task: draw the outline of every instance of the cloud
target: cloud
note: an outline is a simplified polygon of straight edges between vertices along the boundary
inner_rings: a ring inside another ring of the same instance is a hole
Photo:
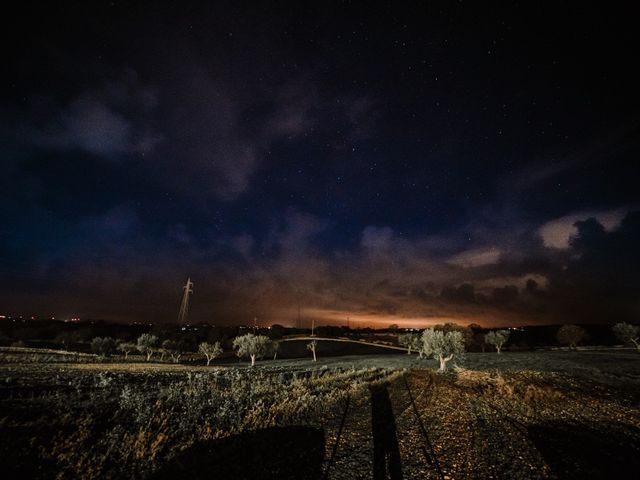
[[[108,160],[118,160],[127,155],[149,153],[162,141],[162,136],[151,128],[150,116],[157,105],[157,99],[154,91],[140,85],[134,72],[129,71],[120,79],[80,93],[54,114],[43,128],[32,130],[31,136],[38,147],[62,150],[80,150]]]
[[[599,222],[592,218],[577,223],[577,233],[572,239],[569,251],[571,254],[561,267],[549,272],[549,284],[546,295],[549,299],[549,307],[557,317],[571,317],[586,321],[611,321],[616,320],[635,321],[638,313],[638,298],[640,294],[640,280],[638,276],[640,269],[640,211],[630,211],[615,229],[607,230]]]
[[[286,211],[280,225],[272,230],[271,237],[268,243],[277,246],[280,251],[286,254],[299,253],[303,253],[307,251],[313,238],[327,227],[328,222],[314,215],[302,212],[291,208]]]
[[[498,249],[492,247],[488,249],[475,249],[467,250],[455,255],[448,260],[448,263],[459,266],[463,268],[475,268],[498,263],[501,253]]]
[[[456,303],[473,303],[476,301],[475,288],[473,284],[468,283],[464,283],[456,287],[448,286],[443,288],[440,296],[445,300]]]
[[[576,213],[564,216],[546,223],[539,230],[539,234],[543,241],[544,246],[548,248],[564,250],[568,249],[570,245],[570,241],[578,232],[576,224],[589,218],[594,218],[609,232],[613,231],[619,227],[623,219],[629,210],[625,208],[621,208],[607,211],[588,211]]]
[[[543,249],[524,251],[472,269],[489,249],[481,248],[465,250],[465,261],[455,262],[439,249],[444,237],[433,246],[429,236],[409,237],[396,235],[389,226],[367,226],[361,231],[360,244],[349,250],[322,251],[321,238],[338,226],[307,212],[289,208],[274,219],[273,227],[264,234],[245,234],[195,239],[184,225],[174,224],[161,239],[144,232],[139,215],[127,204],[84,219],[74,231],[73,255],[65,248],[40,262],[52,286],[64,292],[82,287],[80,296],[86,295],[86,310],[95,316],[108,314],[109,318],[155,315],[157,320],[173,320],[172,309],[177,309],[182,282],[189,276],[196,282],[193,319],[236,324],[258,315],[261,322],[290,324],[296,319],[298,303],[306,320],[312,315],[319,322],[346,322],[347,317],[379,325],[399,323],[415,326],[427,325],[445,318],[465,324],[476,322],[487,325],[528,324],[539,322],[594,321],[608,309],[618,318],[629,319],[640,291],[637,280],[638,217],[629,213],[616,228],[608,231],[593,219],[580,223],[566,254],[559,255]]]
[[[578,169],[583,169],[590,164],[599,164],[614,159],[620,154],[634,148],[635,142],[629,142],[629,137],[637,139],[638,127],[637,122],[631,122],[613,129],[603,136],[594,138],[589,142],[578,149],[574,148],[570,150],[560,151],[536,161],[528,162],[521,168],[501,179],[500,183],[503,189],[514,195],[519,195],[524,191],[531,191],[564,175],[570,175]]]
[[[501,304],[510,304],[516,301],[519,295],[519,291],[517,287],[513,285],[505,285],[507,286],[495,288],[492,292],[492,298],[494,302]]]
[[[60,148],[79,148],[90,153],[107,157],[123,154],[134,150],[131,140],[132,124],[121,115],[115,112],[96,99],[86,97],[75,100],[65,111],[61,116],[59,128],[53,127],[48,131],[51,145]]]
[[[160,122],[168,141],[155,157],[154,167],[162,170],[162,175],[167,181],[166,187],[190,197],[233,201],[247,191],[255,174],[271,159],[271,148],[278,142],[293,141],[314,125],[317,96],[312,80],[306,77],[267,86],[257,84],[251,79],[230,83],[209,70],[203,61],[192,53],[186,53],[184,57],[174,61],[181,75],[168,75],[170,81],[162,85],[161,91],[167,92]]]
[[[516,276],[502,275],[494,276],[476,281],[475,285],[478,290],[483,291],[492,291],[493,289],[502,287],[506,285],[514,285],[520,290],[530,289],[537,290],[543,290],[548,288],[549,280],[545,275],[538,273],[528,272]]]
[[[394,233],[392,228],[388,227],[367,226],[363,229],[361,239],[361,245],[368,251],[373,253],[378,252],[383,252],[389,250],[392,244]]]

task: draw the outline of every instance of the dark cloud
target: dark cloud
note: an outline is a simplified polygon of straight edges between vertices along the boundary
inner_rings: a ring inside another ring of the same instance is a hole
[[[169,310],[179,297],[179,280],[189,275],[196,281],[195,314],[201,318],[238,319],[258,314],[266,320],[286,322],[295,320],[299,303],[319,320],[338,321],[349,316],[373,322],[387,322],[391,319],[408,322],[436,322],[445,319],[469,323],[474,320],[486,323],[541,321],[558,321],[566,314],[583,321],[595,321],[614,300],[617,318],[629,319],[637,309],[637,296],[640,286],[635,278],[638,256],[631,248],[640,238],[640,215],[636,211],[626,216],[618,230],[609,232],[593,218],[578,224],[578,234],[574,239],[562,265],[537,272],[522,271],[518,278],[522,287],[510,283],[514,278],[499,275],[507,266],[493,265],[490,270],[451,265],[446,257],[432,257],[420,247],[422,240],[399,240],[382,227],[364,229],[369,240],[349,253],[336,251],[320,254],[318,249],[321,236],[336,227],[310,214],[291,209],[284,214],[267,236],[258,239],[246,234],[219,242],[207,242],[201,248],[184,225],[177,225],[167,230],[162,242],[140,235],[140,221],[130,208],[123,206],[84,220],[74,231],[79,238],[71,262],[65,252],[42,259],[39,268],[57,280],[58,288],[92,292],[100,291],[128,300],[100,311],[116,316],[125,315],[132,305],[134,291],[157,292],[157,300]],[[85,239],[92,239],[93,246],[87,249]],[[469,281],[451,285],[462,277]],[[77,298],[65,305],[77,305]]]
[[[492,292],[492,297],[493,301],[499,304],[510,304],[514,302],[518,298],[519,292],[518,288],[513,285],[507,285],[503,287],[495,288]]]
[[[476,300],[475,288],[473,284],[465,283],[457,287],[444,287],[441,293],[441,296],[444,300],[456,303],[474,303]]]

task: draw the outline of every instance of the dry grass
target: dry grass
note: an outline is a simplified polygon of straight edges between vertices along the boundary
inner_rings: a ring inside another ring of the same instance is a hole
[[[274,371],[192,368],[175,365],[108,365],[32,366],[25,364],[11,369],[12,376],[5,377],[2,394],[2,417],[0,421],[0,436],[12,442],[0,442],[4,470],[25,476],[50,478],[50,471],[57,471],[56,478],[146,477],[196,442],[214,440],[238,433],[278,426],[307,424],[316,425],[350,396],[360,395],[367,391],[367,383],[398,373],[377,369],[334,371]],[[51,470],[44,475],[34,469],[34,465],[49,465]]]

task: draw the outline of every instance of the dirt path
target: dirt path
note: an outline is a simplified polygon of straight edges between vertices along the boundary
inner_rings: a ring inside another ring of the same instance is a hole
[[[325,479],[432,479],[436,480],[486,478],[549,478],[549,472],[537,450],[528,437],[526,429],[519,425],[472,394],[458,389],[447,380],[428,370],[414,370],[388,383],[375,385],[361,398],[351,401],[331,423],[327,437],[327,454],[324,471]]]
[[[407,349],[404,347],[390,345],[383,343],[379,343],[362,340],[357,340],[345,338],[320,337],[314,336],[299,336],[297,337],[293,337],[283,338],[279,340],[279,342],[300,341],[327,341],[334,342],[349,343],[361,345],[365,345],[387,349],[406,353]]]
[[[388,384],[372,385],[368,394],[358,399],[352,399],[336,417],[330,420],[326,428],[327,440],[324,479],[382,479],[397,480],[414,478],[445,479],[444,474],[419,409],[427,406],[433,392],[433,381],[431,372],[423,371],[399,378]]]

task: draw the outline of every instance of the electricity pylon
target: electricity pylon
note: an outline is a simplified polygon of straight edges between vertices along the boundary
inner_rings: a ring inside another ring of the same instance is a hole
[[[189,278],[186,284],[183,288],[184,291],[178,317],[178,324],[185,324],[188,316],[189,304],[189,298],[193,291],[193,283]]]

